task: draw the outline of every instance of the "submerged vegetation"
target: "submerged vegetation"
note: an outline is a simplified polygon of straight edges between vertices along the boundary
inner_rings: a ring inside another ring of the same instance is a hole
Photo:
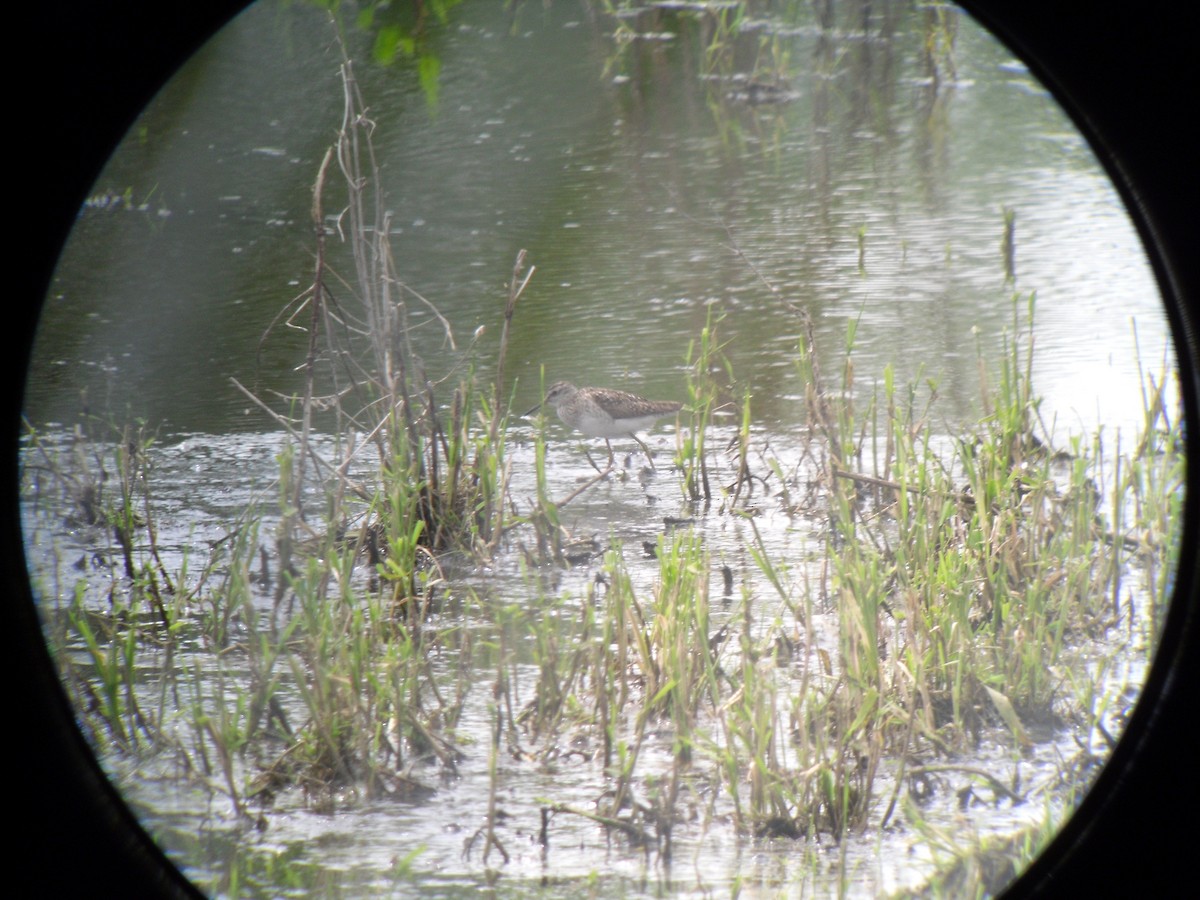
[[[170,569],[157,546],[153,433],[128,425],[113,433],[90,417],[65,451],[30,429],[23,485],[29,505],[65,502],[75,526],[112,535],[110,550],[44,586],[47,633],[88,740],[103,758],[152,759],[228,805],[233,830],[269,829],[277,805],[295,800],[323,812],[390,798],[437,816],[436,793],[470,762],[486,766],[490,790],[482,823],[462,830],[462,854],[494,880],[520,840],[535,842],[551,874],[560,833],[630,848],[664,865],[714,831],[844,849],[850,837],[905,826],[968,869],[984,848],[961,847],[925,815],[932,802],[953,792],[960,807],[1043,805],[1049,822],[1083,790],[1121,711],[1087,652],[1113,633],[1139,633],[1149,655],[1169,597],[1181,522],[1181,424],[1169,409],[1166,375],[1144,374],[1144,424],[1131,444],[1073,435],[1061,446],[1033,385],[1035,295],[1016,293],[1000,359],[975,350],[982,387],[975,426],[949,435],[939,421],[937,380],[901,385],[889,367],[879,385],[863,386],[855,376],[856,323],[837,354],[817,345],[808,311],[783,299],[798,332],[793,381],[807,420],[792,447],[759,442],[752,390],[740,381],[714,314],[687,347],[688,403],[677,424],[673,460],[655,470],[688,515],[668,517],[657,540],[635,552],[618,539],[571,527],[563,510],[620,476],[592,478],[565,496],[553,498],[543,433],[514,448],[506,348],[534,269],[522,252],[497,303],[497,365],[484,373],[431,302],[404,283],[392,257],[390,222],[372,141],[374,126],[347,61],[342,125],[315,178],[313,279],[272,324],[306,328],[308,348],[295,395],[279,404],[237,385],[282,431],[275,496],[245,510],[203,557]],[[590,792],[524,798],[528,821],[499,802],[511,767],[580,770]],[[243,850],[232,871],[210,873],[203,887],[229,896],[267,891],[289,859]],[[1080,746],[1053,782],[1023,783],[1021,755],[1069,728]],[[484,595],[469,575],[503,563],[522,568],[532,596],[517,602]],[[801,554],[780,554],[759,532],[767,515],[804,537]],[[417,348],[434,340],[458,351],[459,367],[432,374]],[[557,593],[550,575],[571,566],[592,574],[585,594]],[[390,876],[403,881],[420,868],[419,846],[398,856]],[[981,745],[1001,748],[994,769],[960,761]],[[716,529],[736,534],[737,558],[712,548]],[[1013,217],[1005,211],[1005,273],[1012,282]],[[943,72],[954,62],[947,44],[931,50]]]

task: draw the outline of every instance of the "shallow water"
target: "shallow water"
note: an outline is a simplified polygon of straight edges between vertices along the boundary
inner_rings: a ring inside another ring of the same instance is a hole
[[[204,885],[221,884],[232,854],[275,854],[323,873],[315,881],[370,895],[412,889],[434,896],[453,896],[489,881],[488,871],[501,872],[500,893],[549,880],[549,895],[571,896],[599,875],[599,895],[726,892],[737,882],[748,892],[805,889],[834,894],[843,878],[846,896],[867,897],[916,887],[936,869],[928,846],[898,813],[884,830],[873,827],[839,847],[825,837],[808,842],[735,836],[728,797],[714,796],[704,786],[719,781],[710,761],[700,754],[680,808],[696,816],[673,829],[673,860],[638,851],[584,819],[561,812],[551,817],[547,849],[538,843],[542,807],[550,802],[589,810],[605,778],[590,742],[575,744],[569,734],[558,739],[562,750],[540,763],[501,755],[498,770],[500,807],[505,815],[498,832],[511,858],[502,866],[495,851],[485,863],[480,840],[466,853],[467,842],[487,818],[493,665],[485,654],[455,733],[463,755],[453,775],[434,765],[417,763],[406,771],[430,793],[411,799],[361,800],[352,792],[316,806],[298,790],[282,791],[267,807],[251,806],[268,824],[262,832],[241,823],[221,791],[212,794],[169,753],[131,758],[114,753],[103,760],[113,780],[189,877]],[[167,571],[180,571],[186,558],[197,575],[210,549],[249,505],[267,504],[262,534],[273,526],[268,500],[284,435],[191,436],[153,451],[158,544]],[[659,567],[639,549],[664,531],[663,516],[690,513],[714,560],[728,560],[735,571],[737,601],[721,603],[720,572],[712,572],[712,628],[739,616],[744,601],[762,629],[790,614],[745,556],[748,539],[730,518],[682,502],[675,473],[665,466],[643,485],[636,477],[602,483],[562,510],[570,525],[608,545],[619,543],[638,596],[649,598]],[[984,770],[1003,780],[1017,779],[1031,799],[1023,805],[990,802],[988,790],[977,786],[970,806],[961,809],[955,794],[974,781],[961,771],[938,775],[922,813],[927,824],[960,835],[1005,835],[1048,814],[1066,815],[1052,788],[1081,740],[1092,743],[1097,761],[1106,755],[1098,734],[1070,729],[1046,735],[1021,753],[1000,733],[950,764]],[[85,583],[90,604],[103,613],[115,573],[91,566],[70,570],[72,561],[113,557],[107,530],[62,530],[63,506],[48,494],[25,509],[31,568],[49,612]],[[465,572],[456,584],[479,591],[479,602],[464,612],[444,612],[484,637],[495,634],[494,618],[477,604],[518,604],[526,615],[576,617],[600,563],[528,573],[511,551],[486,570]],[[765,506],[756,522],[765,548],[777,560],[791,560],[794,579],[819,543],[810,526]],[[154,710],[164,663],[181,671],[212,666],[211,650],[184,640],[181,652],[169,660],[147,648],[138,663],[145,676],[144,707]],[[1117,642],[1091,651],[1106,668],[1102,690],[1112,694],[1139,685],[1145,672],[1139,653]],[[552,496],[564,496],[588,470],[574,441],[552,445],[547,462]],[[528,701],[536,675],[528,637],[518,619],[513,629],[515,707]],[[818,600],[811,617],[808,649],[837,655],[838,615]],[[671,771],[671,733],[649,736],[638,763],[644,779]],[[531,496],[532,451],[517,435],[513,447],[514,497]],[[895,784],[886,766],[876,782],[875,823]],[[188,729],[187,703],[165,718],[168,729]],[[279,694],[295,722],[305,714],[285,685]],[[1104,720],[1112,732],[1125,705],[1115,702]],[[88,669],[87,654],[82,646],[69,652],[76,665]],[[273,602],[264,588],[255,600],[266,616]],[[670,442],[669,427],[650,441],[659,449]],[[413,851],[411,871],[395,865]],[[525,735],[530,751],[539,744]]]
[[[1014,334],[1014,293],[1037,292],[1034,379],[1053,438],[1103,430],[1108,453],[1131,434],[1142,412],[1135,330],[1145,367],[1173,369],[1161,302],[1133,227],[1089,148],[1048,96],[1006,51],[958,16],[953,76],[933,85],[921,54],[925,24],[919,7],[882,3],[864,25],[856,8],[833,3],[831,21],[787,4],[754,5],[729,70],[704,71],[706,28],[680,14],[646,11],[618,22],[565,2],[509,14],[500,3],[459,7],[433,37],[441,67],[436,103],[421,90],[414,64],[374,65],[359,33],[356,73],[373,116],[398,265],[405,282],[447,317],[459,341],[452,349],[432,317],[423,320],[417,345],[434,373],[470,357],[484,374],[493,363],[506,281],[519,248],[538,269],[517,309],[507,371],[518,411],[540,401],[543,379],[623,387],[660,399],[683,399],[687,346],[716,314],[735,378],[730,394],[752,396],[754,443],[789,461],[804,423],[804,385],[796,370],[799,305],[812,315],[826,376],[836,381],[848,329],[855,326],[856,389],[865,402],[891,363],[899,381],[935,379],[938,431],[952,437],[979,417],[977,355],[992,359]],[[188,561],[193,572],[250,505],[272,510],[281,434],[229,383],[232,377],[264,394],[296,392],[305,335],[271,321],[311,280],[311,181],[341,116],[341,90],[328,23],[313,9],[263,2],[239,18],[164,89],[106,169],[70,240],[44,309],[25,411],[54,447],[85,408],[103,417],[143,416],[158,429],[153,491],[159,542],[169,569]],[[283,796],[261,836],[228,825],[229,809],[155,761],[106,761],[130,801],[180,843],[175,858],[202,882],[215,877],[238,842],[286,851],[368,892],[414,885],[433,895],[457,895],[487,880],[479,849],[464,859],[463,842],[480,824],[488,757],[474,752],[451,781],[429,775],[434,803],[346,803],[326,814]],[[872,896],[918,882],[931,868],[901,824],[840,849],[795,843],[736,839],[730,828],[678,829],[674,864],[628,852],[582,820],[556,815],[548,854],[536,844],[539,796],[585,805],[598,774],[594,764],[563,762],[550,769],[504,764],[505,842],[513,855],[498,888],[550,878],[568,895],[595,872],[605,894],[797,889],[832,892],[843,870],[851,896]],[[603,542],[619,541],[637,589],[649,591],[658,568],[639,549],[664,531],[663,517],[693,518],[715,559],[730,565],[765,623],[781,613],[746,554],[745,522],[685,503],[669,468],[640,483],[636,456],[627,478],[599,485],[563,510],[569,528]],[[58,502],[29,492],[25,511],[31,570],[48,609],[67,600],[82,577],[96,606],[119,577],[88,562],[110,550],[108,534],[63,525]],[[585,597],[594,568],[528,572],[513,551],[486,570],[455,574],[489,604]],[[756,521],[768,550],[800,578],[822,535],[763,496]],[[951,775],[926,818],[948,830],[1004,833],[1044,812],[1038,807],[958,812]],[[577,438],[548,421],[552,496],[566,496],[590,471]],[[1025,784],[1050,778],[1075,745],[1067,733],[1039,744],[1018,763]],[[510,434],[516,498],[533,497],[532,422],[514,421]],[[470,699],[462,729],[483,748],[489,731],[484,689]],[[783,102],[746,102],[749,73],[785,81]],[[1016,211],[1015,282],[1006,279],[1000,247],[1005,207]],[[972,763],[996,772],[1018,767],[1011,750],[985,743]],[[1141,683],[1140,664],[1121,657],[1108,687]],[[669,421],[649,441],[668,459],[674,439]],[[395,861],[421,846],[412,874],[388,875]],[[837,647],[833,621],[814,646]],[[622,23],[645,33],[625,44]]]

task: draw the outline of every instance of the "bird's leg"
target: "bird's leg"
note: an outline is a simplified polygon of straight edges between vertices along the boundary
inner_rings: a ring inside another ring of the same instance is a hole
[[[652,457],[651,452],[647,445],[635,434],[629,435],[637,442],[644,452],[652,470],[656,470]]]
[[[608,451],[608,472],[611,472],[615,466],[614,454],[609,439],[605,438]]]
[[[609,466],[605,469],[601,469],[599,465],[595,462],[591,455],[589,450],[585,447],[585,455],[589,462],[589,463],[601,477],[608,474],[612,471],[613,465],[612,461],[611,448],[610,451]]]

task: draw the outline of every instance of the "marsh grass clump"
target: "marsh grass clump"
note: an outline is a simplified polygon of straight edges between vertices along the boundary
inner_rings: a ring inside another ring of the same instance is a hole
[[[635,710],[639,720],[672,722],[676,753],[691,755],[691,729],[702,701],[716,702],[720,693],[716,680],[719,642],[713,640],[708,603],[710,561],[697,535],[688,530],[660,537],[658,544],[659,576],[649,597],[637,596],[618,543],[606,551],[602,571],[588,600],[581,605],[578,617],[537,618],[545,624],[537,628],[535,656],[539,670],[534,696],[518,719],[532,736],[539,737],[581,727],[598,729],[605,747],[604,758],[609,762],[615,733],[613,715],[626,718]],[[570,623],[565,634],[560,623]]]
[[[878,406],[887,431],[868,442],[885,447],[884,471],[880,477],[854,470],[864,446],[830,443],[830,528],[843,538],[831,558],[841,637],[840,653],[847,690],[866,696],[901,696],[903,714],[894,717],[941,748],[974,743],[987,726],[1005,727],[1019,746],[1031,742],[1030,731],[1053,726],[1064,687],[1058,667],[1073,646],[1099,635],[1130,613],[1111,602],[1124,569],[1122,557],[1140,548],[1121,523],[1132,494],[1119,457],[1111,474],[1103,476],[1101,450],[1073,437],[1067,450],[1055,450],[1036,432],[1043,429],[1032,384],[1032,336],[1024,347],[1017,334],[1032,334],[1034,298],[1028,297],[1024,322],[1016,316],[1021,304],[1014,299],[1013,331],[994,383],[980,353],[983,416],[976,432],[955,441],[950,452],[938,444],[913,390],[900,391],[887,369]],[[854,413],[845,384],[834,415],[814,409],[814,418],[835,423],[839,434],[855,433]],[[1148,422],[1158,422],[1161,393],[1151,390]],[[1113,494],[1104,499],[1096,482],[1106,476]]]
[[[455,651],[462,667],[470,664],[463,631],[439,618],[450,591],[439,560],[451,552],[482,560],[495,552],[505,531],[509,471],[506,456],[507,403],[501,391],[506,343],[517,300],[533,272],[518,255],[505,304],[499,361],[492,390],[481,389],[472,367],[434,379],[416,348],[416,329],[437,326],[446,349],[458,351],[451,327],[431,303],[403,283],[390,248],[391,213],[386,210],[372,142],[372,124],[347,59],[342,65],[345,111],[337,142],[323,160],[314,186],[315,270],[312,285],[294,302],[289,321],[307,309],[308,346],[302,395],[293,400],[300,413],[290,418],[272,413],[292,437],[280,456],[279,511],[275,545],[283,577],[276,583],[273,616],[288,623],[263,640],[285,642],[295,698],[306,715],[295,742],[268,770],[273,783],[299,782],[308,788],[360,786],[370,796],[412,790],[406,771],[412,759],[433,760],[453,772],[458,752],[452,732],[465,694],[463,672],[435,675],[429,660],[443,651]],[[334,170],[341,173],[347,199],[335,222],[354,273],[347,278],[334,266],[324,205]],[[323,457],[311,440],[318,418],[335,434],[332,453]],[[354,569],[365,560],[370,574],[365,586]],[[423,324],[414,322],[409,303],[421,305]],[[315,480],[320,506],[313,506],[308,489]]]
[[[62,493],[68,513],[65,524],[75,527],[105,529],[115,544],[124,577],[139,585],[163,627],[173,622],[169,605],[175,592],[174,579],[162,561],[152,511],[153,504],[151,451],[157,438],[144,422],[121,425],[87,413],[73,431],[66,452],[54,451],[45,446],[33,426],[26,423],[29,445],[37,451],[38,460],[26,473]],[[138,547],[145,547],[146,554],[136,552]]]
[[[505,305],[499,362],[492,391],[481,390],[473,369],[433,376],[417,348],[416,333],[428,347],[430,327],[440,328],[443,349],[460,354],[452,328],[432,303],[404,283],[389,245],[393,214],[386,207],[372,141],[373,127],[348,60],[342,65],[345,111],[338,140],[322,162],[314,186],[313,221],[317,243],[313,283],[276,319],[309,332],[302,393],[291,399],[299,415],[271,414],[296,441],[289,482],[292,492],[281,528],[280,552],[287,566],[290,533],[308,517],[304,493],[311,475],[322,486],[323,505],[318,514],[332,523],[363,520],[362,502],[369,506],[361,542],[375,557],[412,543],[434,554],[456,549],[485,555],[495,550],[503,532],[507,478],[505,458],[506,399],[502,394],[505,348],[516,303],[532,272],[518,255]],[[340,172],[347,197],[332,232],[324,209],[332,171]],[[331,458],[321,457],[310,440],[317,417],[336,438]],[[336,232],[349,259],[350,276],[334,264],[329,240]],[[369,470],[376,485],[373,489],[352,475]],[[419,322],[409,308],[420,306]]]
[[[388,243],[390,227],[371,140],[373,127],[347,61],[343,64],[344,116],[336,143],[322,160],[314,183],[312,217],[316,235],[313,283],[282,311],[263,337],[268,341],[282,322],[306,332],[301,389],[278,410],[247,387],[236,385],[284,430],[273,499],[260,497],[196,567],[168,574],[155,541],[152,435],[129,427],[106,441],[81,434],[66,456],[44,452],[42,472],[68,493],[68,501],[87,527],[107,531],[114,543],[97,565],[113,574],[108,611],[89,606],[82,581],[54,639],[63,647],[79,645],[86,659],[62,653],[64,673],[98,748],[131,755],[151,746],[175,755],[183,769],[226,797],[238,818],[249,819],[281,792],[298,788],[318,808],[353,797],[420,796],[429,788],[412,774],[415,766],[453,773],[460,754],[455,730],[468,689],[472,637],[442,610],[465,600],[451,591],[441,565],[446,554],[485,559],[500,546],[509,513],[503,348],[518,299],[533,272],[519,255],[503,308],[502,350],[491,390],[483,388],[470,365],[434,379],[417,351],[416,330],[435,324],[450,351],[458,350],[451,328],[430,303],[402,283]],[[324,211],[341,173],[345,204],[333,219]],[[206,663],[174,663],[187,647],[208,654]],[[421,304],[423,324],[410,315],[409,303]]]
[[[262,527],[266,499],[236,524],[182,591],[175,590],[155,550],[148,457],[131,434],[115,443],[116,504],[99,497],[106,477],[79,482],[80,507],[112,524],[129,583],[112,595],[127,598],[134,618],[120,611],[102,631],[79,603],[69,619],[89,650],[102,689],[96,705],[107,736],[99,743],[129,749],[136,731],[162,733],[184,766],[226,796],[237,815],[248,818],[280,791],[298,787],[318,806],[349,796],[413,795],[427,789],[408,773],[416,759],[453,771],[458,756],[453,733],[464,693],[457,671],[432,672],[431,655],[464,650],[464,634],[436,620],[447,591],[437,556],[451,549],[482,555],[497,546],[505,509],[504,417],[498,395],[483,397],[471,371],[462,376],[444,408],[414,346],[406,301],[416,296],[401,283],[388,245],[389,215],[383,208],[367,117],[348,60],[344,65],[345,115],[336,145],[323,158],[314,186],[315,261],[313,282],[278,318],[308,333],[302,388],[281,413],[239,384],[289,435],[279,453],[275,511],[270,528]],[[337,221],[353,276],[345,277],[334,263],[324,205],[335,170],[341,172],[347,196]],[[188,675],[170,672],[181,642],[197,642],[214,652],[211,664]],[[140,700],[147,668],[161,665],[160,705],[150,714]],[[154,635],[137,619],[148,601],[166,630]],[[519,293],[518,269],[505,312],[507,324]],[[265,554],[259,539],[274,539],[274,555]],[[365,560],[371,572],[366,581],[354,571]],[[160,727],[182,715],[183,729]],[[73,682],[89,692],[92,678]],[[444,322],[444,341],[455,344]]]
[[[723,351],[725,346],[718,336],[719,318],[710,311],[698,338],[689,343],[686,358],[688,369],[688,397],[686,423],[677,433],[676,465],[681,473],[681,486],[688,501],[709,504],[717,494],[717,489],[711,484],[709,450],[707,443],[716,412],[721,408],[726,386],[733,381],[732,366]]]

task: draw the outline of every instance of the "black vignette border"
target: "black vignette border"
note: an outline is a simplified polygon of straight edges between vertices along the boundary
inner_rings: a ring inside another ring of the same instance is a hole
[[[42,640],[23,561],[15,478],[23,379],[41,300],[75,214],[106,158],[146,103],[182,62],[245,4],[232,0],[159,5],[123,0],[100,5],[73,1],[33,7],[18,30],[36,62],[18,79],[17,132],[27,176],[20,179],[16,205],[34,253],[22,253],[15,267],[18,303],[8,306],[16,322],[4,331],[10,375],[5,385],[4,504],[0,527],[5,594],[9,600],[3,661],[10,684],[18,685],[20,734],[8,742],[17,789],[3,815],[18,840],[6,846],[20,895],[173,897],[196,895],[135,822],[86,750]],[[1194,6],[1172,0],[1116,5],[1067,0],[964,0],[965,9],[1022,58],[1075,119],[1123,195],[1151,257],[1175,332],[1187,417],[1197,421],[1196,321],[1200,282],[1196,157],[1191,120],[1200,105]],[[1193,489],[1198,473],[1189,467],[1182,567],[1162,646],[1135,717],[1107,769],[1062,834],[1005,896],[1181,896],[1196,880],[1190,852],[1200,832],[1195,823],[1199,792],[1195,690],[1200,687],[1200,627],[1195,566],[1199,542]]]

